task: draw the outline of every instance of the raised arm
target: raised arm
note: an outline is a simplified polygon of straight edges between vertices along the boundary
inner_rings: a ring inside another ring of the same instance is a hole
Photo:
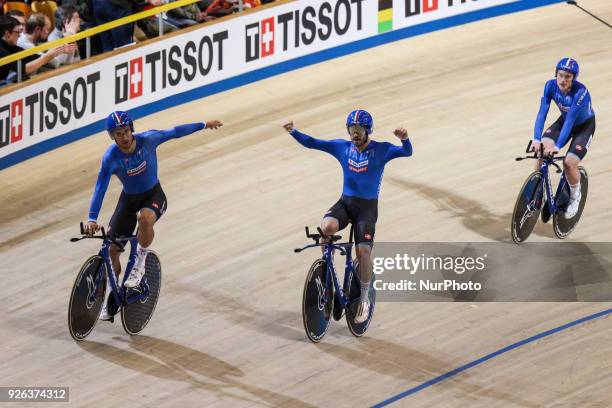
[[[215,120],[210,120],[212,121],[186,124],[177,126],[173,128],[159,131],[152,132],[146,137],[157,145],[158,145],[172,139],[180,138],[191,134],[203,129],[217,129],[223,125],[221,121]]]
[[[407,130],[404,128],[399,128],[394,131],[394,135],[398,137],[401,140],[402,146],[396,146],[392,144],[389,144],[389,147],[384,157],[384,161],[385,163],[396,158],[401,157],[411,157],[413,150],[410,140],[409,141]]]
[[[338,158],[338,156],[344,146],[343,142],[339,140],[325,140],[317,139],[305,134],[300,132],[293,127],[293,122],[290,122],[282,126],[291,134],[291,135],[296,141],[305,147],[310,149],[314,149],[324,151]]]

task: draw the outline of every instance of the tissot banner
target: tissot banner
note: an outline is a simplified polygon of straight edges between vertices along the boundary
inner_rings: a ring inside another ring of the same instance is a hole
[[[146,105],[221,81],[325,50],[371,38],[386,32],[505,3],[517,3],[512,0],[317,0],[299,0],[245,14],[145,45],[21,88],[0,97],[0,169],[10,165],[4,158],[29,147],[58,137],[100,121],[112,110],[128,110]],[[11,164],[23,159],[30,156],[12,160]]]

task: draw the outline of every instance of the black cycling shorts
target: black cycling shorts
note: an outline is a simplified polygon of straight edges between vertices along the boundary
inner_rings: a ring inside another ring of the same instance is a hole
[[[343,195],[328,211],[323,218],[330,217],[335,218],[339,223],[339,229],[342,230],[351,222],[354,227],[355,245],[364,244],[373,247],[373,244],[378,213],[378,199],[365,199]]]
[[[566,155],[571,154],[575,155],[581,160],[584,158],[592,141],[595,130],[595,117],[593,116],[581,124],[573,128],[568,139],[568,143],[571,139],[571,144]],[[563,117],[559,117],[545,132],[541,139],[547,138],[551,139],[556,143],[564,123]]]
[[[166,196],[158,182],[152,189],[140,194],[127,194],[122,191],[115,210],[111,218],[109,225],[109,235],[116,237],[128,236],[132,235],[137,223],[137,214],[142,208],[147,208],[155,212],[158,221],[167,209],[167,203]]]

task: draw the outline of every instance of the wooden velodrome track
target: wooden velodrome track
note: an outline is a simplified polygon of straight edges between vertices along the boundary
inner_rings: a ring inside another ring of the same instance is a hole
[[[0,297],[0,386],[70,386],[70,406],[174,407],[179,406],[362,406],[375,404],[520,340],[611,307],[610,303],[379,303],[371,330],[361,340],[351,336],[344,322],[334,323],[323,342],[315,345],[306,340],[301,321],[301,300],[304,276],[316,252],[293,254],[293,248],[305,243],[303,225],[314,225],[339,195],[342,177],[333,157],[301,147],[279,127],[290,117],[302,131],[324,138],[345,137],[344,116],[356,106],[371,111],[375,119],[375,139],[397,142],[390,131],[401,124],[409,128],[415,156],[388,164],[381,193],[377,241],[507,241],[514,199],[532,163],[515,163],[530,136],[542,89],[560,56],[573,55],[581,64],[581,80],[590,88],[597,117],[597,133],[585,163],[590,175],[589,199],[582,219],[570,241],[609,241],[612,237],[612,205],[610,201],[612,112],[612,31],[572,7],[559,4],[420,36],[295,71],[138,120],[136,129],[160,128],[217,117],[227,124],[220,132],[206,131],[160,147],[160,178],[169,200],[169,210],[157,226],[154,245],[164,268],[162,293],[154,318],[141,336],[129,338],[119,324],[100,323],[86,342],[74,343],[66,326],[67,303],[74,277],[85,257],[98,250],[98,242],[68,243],[86,216],[100,158],[110,139],[101,133],[0,172],[0,256],[2,267]],[[399,400],[396,406],[612,407],[612,330],[605,316],[530,343]],[[606,0],[583,0],[580,4],[612,21],[612,4]],[[100,219],[108,221],[121,188],[113,178]],[[538,225],[531,240],[554,241],[551,225]]]

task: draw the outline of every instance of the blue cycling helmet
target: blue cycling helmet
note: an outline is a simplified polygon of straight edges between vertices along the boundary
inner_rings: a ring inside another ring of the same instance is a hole
[[[121,111],[115,111],[109,114],[106,120],[106,130],[111,134],[118,128],[129,126],[132,132],[134,131],[133,121],[129,116],[127,112]]]
[[[579,66],[578,62],[574,59],[570,58],[564,58],[559,61],[559,62],[556,67],[555,76],[559,70],[561,70],[569,72],[573,74],[575,80],[578,76],[579,72]]]
[[[371,115],[367,111],[363,110],[353,110],[348,116],[346,121],[347,131],[349,126],[354,125],[359,125],[365,128],[366,132],[366,135],[370,135],[373,130],[373,119]]]

